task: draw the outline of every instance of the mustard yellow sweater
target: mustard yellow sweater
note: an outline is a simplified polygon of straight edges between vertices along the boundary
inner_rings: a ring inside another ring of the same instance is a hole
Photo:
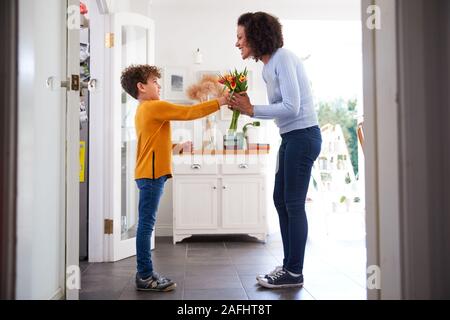
[[[135,123],[137,138],[137,153],[135,175],[135,179],[140,179],[144,178],[151,179],[157,179],[166,175],[172,176],[172,150],[171,129],[170,120],[185,121],[199,119],[217,111],[220,109],[218,100],[214,100],[192,106],[186,106],[178,105],[163,101],[155,100],[142,102],[137,109],[135,119]]]

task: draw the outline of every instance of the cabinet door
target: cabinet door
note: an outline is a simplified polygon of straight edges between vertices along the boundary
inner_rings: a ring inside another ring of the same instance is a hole
[[[246,228],[259,228],[263,226],[265,213],[263,203],[263,178],[246,177],[232,178],[224,177],[222,181],[222,211],[221,215],[223,228],[235,228],[239,229]]]
[[[217,228],[217,178],[202,178],[195,176],[196,177],[175,178],[174,183],[174,225],[176,229],[213,229]]]

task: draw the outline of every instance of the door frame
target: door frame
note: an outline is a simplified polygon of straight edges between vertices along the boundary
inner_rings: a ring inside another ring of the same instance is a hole
[[[79,296],[80,273],[79,266],[79,180],[80,163],[79,160],[80,140],[79,121],[80,103],[79,90],[71,90],[67,89],[66,118],[66,199],[65,203],[66,223],[66,262],[65,266],[66,274],[65,298],[68,300],[78,300]],[[67,30],[67,76],[77,75],[79,80],[80,70],[79,62],[80,60],[80,28],[68,29]],[[67,9],[71,6],[79,7],[79,0],[67,0]],[[73,288],[69,285],[72,275],[77,277],[75,280],[77,285]],[[75,269],[75,274],[71,273]]]
[[[0,144],[5,151],[5,157],[0,163],[0,273],[0,300],[10,300],[15,299],[16,248],[15,237],[16,239],[16,208],[17,186],[17,128],[18,114],[17,91],[18,57],[17,49],[18,45],[18,2],[14,0],[7,0],[2,3],[2,9],[0,13],[0,34],[3,41],[4,49],[0,54],[0,71],[4,76],[0,77],[0,86],[5,94],[0,96],[0,105],[9,107],[4,107],[0,108]]]
[[[401,262],[400,222],[401,216],[400,208],[401,184],[399,172],[400,162],[399,148],[400,144],[399,121],[397,57],[397,0],[361,0],[363,46],[363,64],[365,152],[366,223],[367,266],[368,276],[374,275],[373,270],[379,271],[376,275],[381,286],[377,288],[367,288],[367,298],[372,300],[385,299],[401,299]],[[373,5],[378,5],[381,22],[381,29],[369,29],[365,23],[372,13],[368,13],[368,8]]]

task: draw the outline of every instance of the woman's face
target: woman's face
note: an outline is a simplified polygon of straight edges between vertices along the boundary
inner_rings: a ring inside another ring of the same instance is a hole
[[[240,49],[242,58],[244,60],[252,56],[253,56],[253,54],[252,50],[247,42],[246,38],[245,29],[242,25],[238,25],[237,30],[237,41],[235,46]]]

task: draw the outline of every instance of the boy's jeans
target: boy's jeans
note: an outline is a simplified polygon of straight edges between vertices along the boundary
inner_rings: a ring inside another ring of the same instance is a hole
[[[141,179],[135,180],[139,189],[139,215],[136,242],[137,264],[137,272],[141,279],[146,279],[153,274],[153,267],[151,259],[151,254],[150,245],[151,235],[153,231],[156,218],[156,214],[161,196],[163,192],[165,183],[169,177],[164,176],[158,179]]]

